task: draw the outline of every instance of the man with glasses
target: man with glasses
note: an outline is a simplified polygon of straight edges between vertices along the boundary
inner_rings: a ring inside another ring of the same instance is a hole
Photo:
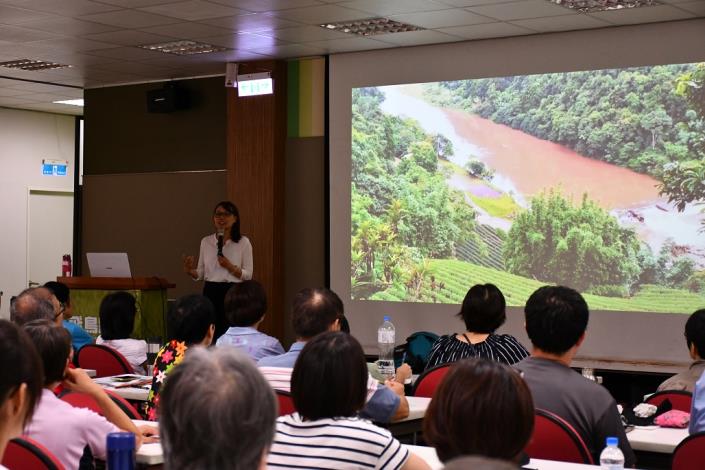
[[[69,289],[65,284],[55,281],[51,281],[44,284],[44,287],[50,290],[59,303],[60,309],[62,316],[62,326],[69,331],[71,335],[74,352],[76,352],[87,344],[93,344],[94,338],[78,324],[70,320],[73,316],[73,308],[71,302]]]

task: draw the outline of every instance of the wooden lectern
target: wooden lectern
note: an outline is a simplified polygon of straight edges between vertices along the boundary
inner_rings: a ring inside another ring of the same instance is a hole
[[[66,284],[71,291],[71,301],[74,317],[80,318],[80,324],[90,333],[97,337],[100,333],[99,322],[99,307],[102,300],[107,294],[117,291],[126,291],[135,296],[137,307],[137,314],[132,337],[144,339],[160,337],[162,342],[166,341],[167,288],[175,288],[175,284],[171,283],[165,279],[156,277],[140,277],[124,278],[102,277],[57,277],[57,281]]]

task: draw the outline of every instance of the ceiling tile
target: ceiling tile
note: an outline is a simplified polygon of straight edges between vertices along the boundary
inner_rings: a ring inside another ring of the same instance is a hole
[[[331,22],[345,21],[359,19],[369,17],[368,13],[335,5],[323,5],[286,10],[274,11],[270,15],[283,17],[289,20],[297,21],[301,23],[315,25]]]
[[[174,38],[187,39],[197,39],[212,36],[221,36],[232,32],[228,29],[205,24],[192,22],[184,22],[170,25],[157,26],[143,29],[142,31]]]
[[[137,8],[151,6],[156,5],[160,5],[171,2],[174,3],[174,0],[99,0],[103,3],[122,7],[127,8]]]
[[[136,30],[118,30],[120,31],[109,32],[82,36],[85,38],[110,43],[114,45],[132,46],[157,43],[173,41],[176,36],[168,36],[153,34]]]
[[[498,23],[484,24],[440,29],[439,31],[458,36],[469,40],[521,35],[532,34],[536,32],[533,30],[507,23]]]
[[[44,19],[31,21],[22,23],[22,27],[32,29],[44,31],[59,34],[75,36],[113,31],[119,28],[116,27],[87,21],[84,21],[68,17],[59,17],[57,16]]]
[[[43,19],[50,16],[48,13],[19,8],[0,4],[0,24],[15,24],[35,20]]]
[[[242,61],[253,61],[271,58],[262,53],[257,53],[253,51],[235,50],[228,50],[213,53],[194,55],[196,56],[190,56],[193,62],[212,63],[219,63],[224,73],[225,63],[227,62]]]
[[[112,48],[116,45],[107,43],[74,37],[62,37],[46,40],[38,41],[31,44],[35,47],[42,48],[48,51],[56,51],[68,53],[75,52],[83,52],[93,50]]]
[[[199,22],[206,24],[229,29],[234,31],[247,32],[269,31],[270,30],[301,26],[301,23],[290,21],[286,19],[262,13],[253,13],[249,14],[235,16],[206,20]]]
[[[211,2],[242,9],[252,12],[263,12],[277,10],[297,8],[316,5],[321,5],[322,3],[316,0],[210,0]]]
[[[527,0],[515,2],[471,7],[467,10],[475,13],[504,21],[552,16],[559,16],[568,14],[570,10],[545,0]]]
[[[63,16],[76,16],[117,10],[119,7],[87,0],[3,0],[2,3],[26,8],[39,11],[54,13]]]
[[[4,97],[21,95],[25,93],[26,93],[26,91],[17,89],[15,89],[1,85],[0,86],[0,96],[6,96]]]
[[[344,33],[330,30],[316,26],[302,26],[304,27],[288,28],[267,32],[265,34],[270,35],[283,40],[291,42],[305,42],[325,40],[340,39],[348,38],[352,35]]]
[[[170,76],[170,68],[162,67],[157,66],[142,62],[143,63],[128,61],[124,61],[122,62],[118,62],[96,66],[97,70],[112,72],[125,73],[146,77],[159,77]]]
[[[233,49],[249,50],[253,50],[261,48],[266,48],[284,44],[284,42],[273,37],[251,33],[238,33],[223,36],[207,37],[202,39],[202,41],[211,44],[226,47]]]
[[[705,1],[690,1],[692,2],[680,3],[676,5],[677,8],[682,9],[700,16],[705,16]]]
[[[553,32],[604,27],[610,26],[610,24],[604,21],[582,14],[573,14],[564,16],[540,18],[511,21],[512,24],[540,32]]]
[[[463,40],[459,37],[436,31],[426,30],[421,31],[412,31],[380,35],[374,36],[377,40],[400,46],[410,46],[426,44],[447,43]]]
[[[138,10],[172,17],[184,20],[193,21],[236,15],[245,13],[241,10],[218,4],[197,0],[178,2],[141,8]]]
[[[159,58],[164,54],[162,53],[135,47],[118,47],[120,48],[104,49],[92,51],[88,54],[103,57],[107,57],[119,60],[132,60],[136,61],[141,60],[148,60],[152,58]]]
[[[660,5],[650,7],[634,8],[626,10],[616,10],[591,13],[589,16],[616,24],[634,24],[652,22],[656,22],[692,18],[696,16],[692,13],[688,12],[669,5]]]
[[[483,5],[490,5],[504,3],[512,2],[517,0],[436,0],[437,2],[449,5],[449,6],[462,7],[474,6]]]
[[[394,20],[411,24],[429,29],[477,24],[494,22],[496,20],[460,9],[449,9],[436,11],[415,13],[390,16]]]
[[[31,100],[26,98],[18,98],[14,96],[0,96],[0,106],[8,106],[19,105],[27,103],[36,103],[36,100]]]
[[[21,43],[44,40],[45,39],[59,38],[61,36],[46,32],[7,25],[0,25],[0,41],[7,41],[13,43]]]
[[[83,107],[73,106],[61,104],[49,103],[33,103],[29,104],[23,105],[20,109],[31,111],[35,111],[44,112],[55,114],[64,114],[80,116],[83,115]]]
[[[176,19],[159,15],[133,10],[121,10],[119,11],[81,16],[79,19],[126,28],[142,28],[166,24],[170,24],[178,22]]]
[[[301,44],[290,44],[288,45],[278,46],[270,48],[259,49],[255,49],[254,52],[263,54],[278,58],[301,57],[316,56],[326,54],[325,49]]]
[[[326,50],[327,53],[335,53],[359,51],[394,47],[393,45],[365,37],[351,37],[353,38],[341,39],[337,39],[326,41],[319,41],[306,43],[306,45],[320,48]]]
[[[350,8],[361,10],[366,12],[373,16],[378,15],[383,16],[388,15],[437,10],[446,9],[450,6],[431,0],[353,0],[340,3],[339,5]]]

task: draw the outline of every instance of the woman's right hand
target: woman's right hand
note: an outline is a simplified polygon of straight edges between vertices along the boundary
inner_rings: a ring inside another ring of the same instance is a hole
[[[188,274],[192,277],[195,278],[198,276],[196,268],[196,261],[194,256],[188,255],[183,255],[182,258],[183,268],[184,272]]]

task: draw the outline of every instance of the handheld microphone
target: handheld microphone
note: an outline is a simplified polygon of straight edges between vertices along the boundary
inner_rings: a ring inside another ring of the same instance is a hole
[[[224,231],[220,228],[217,232],[217,255],[219,256],[223,256],[224,235]]]

